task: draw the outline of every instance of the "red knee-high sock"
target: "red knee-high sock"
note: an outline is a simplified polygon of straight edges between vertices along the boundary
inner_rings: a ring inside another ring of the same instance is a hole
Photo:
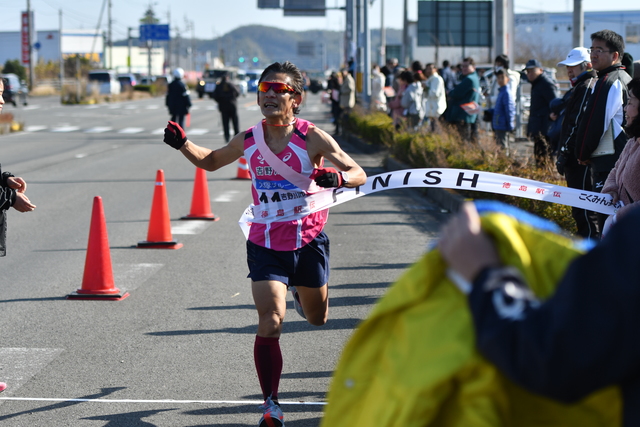
[[[281,350],[279,344],[279,338],[269,338],[256,336],[254,347],[254,359],[259,380],[264,398],[265,399],[270,396],[273,400],[277,400],[279,382],[281,377],[283,362]]]

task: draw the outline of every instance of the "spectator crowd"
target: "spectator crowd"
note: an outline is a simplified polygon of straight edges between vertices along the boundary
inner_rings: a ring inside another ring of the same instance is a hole
[[[418,59],[405,68],[394,58],[388,59],[383,67],[372,66],[370,110],[386,112],[392,119],[396,130],[438,132],[445,125],[458,132],[463,140],[478,143],[480,128],[492,131],[496,144],[507,156],[511,155],[518,122],[527,122],[523,132],[533,145],[533,157],[538,168],[554,166],[565,177],[568,187],[597,192],[605,192],[625,204],[634,203],[635,182],[632,168],[626,158],[635,155],[636,122],[635,98],[628,88],[633,79],[633,58],[626,52],[623,37],[609,29],[591,33],[591,47],[574,47],[557,66],[565,69],[571,86],[562,96],[553,71],[544,67],[539,58],[528,59],[523,69],[514,70],[509,56],[501,54],[496,57],[492,69],[478,70],[473,57],[466,57],[455,67],[446,59],[439,70],[434,62],[423,65]],[[332,102],[333,120],[338,134],[345,116],[355,105],[353,71],[346,68],[340,73],[334,73],[328,85]],[[579,236],[599,239],[607,222],[615,219],[573,207],[572,212]],[[517,120],[517,103],[523,99],[522,85],[525,81],[531,84],[528,111],[522,111],[527,120]],[[634,144],[624,151],[629,139]]]

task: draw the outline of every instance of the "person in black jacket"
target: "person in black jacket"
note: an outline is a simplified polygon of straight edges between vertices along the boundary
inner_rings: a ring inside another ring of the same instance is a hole
[[[239,126],[237,110],[237,99],[240,93],[235,85],[228,81],[228,77],[225,73],[221,78],[220,82],[216,86],[213,93],[213,98],[218,104],[218,108],[221,114],[221,117],[225,140],[228,143],[230,139],[229,119],[231,120],[234,128],[234,135],[239,134]]]
[[[32,204],[25,194],[27,186],[26,182],[21,177],[16,177],[12,174],[8,172],[2,172],[0,166],[0,257],[6,256],[6,233],[7,229],[6,220],[6,210],[12,207],[20,212],[28,212],[34,210],[36,206]],[[4,86],[4,82],[0,78],[0,114],[5,103],[3,98]],[[7,387],[5,383],[0,382],[0,392],[4,391]]]
[[[577,132],[580,121],[584,119],[584,111],[591,92],[597,80],[597,74],[592,68],[588,49],[580,46],[571,50],[565,60],[557,64],[566,66],[568,75],[572,86],[565,96],[566,102],[564,106],[565,114],[559,139],[558,157],[556,164],[559,173],[565,176],[567,187],[592,191],[591,179],[588,166],[578,163],[575,152]],[[597,217],[594,212],[572,206],[572,215],[576,223],[578,235],[585,238],[599,238],[599,231]]]
[[[478,350],[512,381],[532,392],[566,403],[575,402],[602,388],[614,385],[620,386],[623,403],[623,427],[640,426],[640,345],[637,328],[640,323],[640,293],[638,264],[640,233],[640,207],[632,209],[617,222],[597,246],[571,263],[557,287],[554,295],[542,302],[533,298],[522,277],[517,270],[502,265],[492,241],[480,228],[480,218],[473,204],[466,203],[459,214],[444,227],[439,245],[442,256],[450,267],[472,285],[468,298],[474,324]],[[520,307],[506,316],[503,310],[505,301],[509,301],[509,307]]]
[[[590,166],[592,185],[592,191],[600,192],[603,187],[609,173],[614,166],[627,141],[627,137],[623,129],[624,125],[624,107],[627,101],[628,95],[627,85],[632,79],[621,62],[624,52],[624,41],[620,35],[610,30],[602,30],[591,35],[592,45],[590,49],[590,57],[593,67],[598,72],[598,80],[586,107],[584,119],[580,122],[576,139],[576,157],[581,164]],[[598,221],[601,229],[606,219],[606,215],[598,214]]]
[[[175,79],[169,84],[165,102],[171,116],[171,121],[176,122],[182,127],[184,127],[184,119],[192,105],[188,89],[182,80],[184,76],[184,70],[181,68],[176,68],[173,73]]]
[[[527,134],[534,144],[534,155],[537,167],[542,167],[546,162],[550,153],[550,149],[548,141],[548,131],[550,122],[549,118],[550,110],[549,106],[551,101],[558,97],[557,85],[545,74],[541,64],[538,60],[532,59],[526,63],[525,70],[526,76],[531,85],[531,98],[529,118],[527,129]]]

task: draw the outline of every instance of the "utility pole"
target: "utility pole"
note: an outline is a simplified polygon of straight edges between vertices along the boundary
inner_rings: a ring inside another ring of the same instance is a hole
[[[381,39],[380,44],[380,59],[379,63],[380,67],[384,66],[386,62],[386,31],[384,23],[384,0],[380,0],[381,6],[381,28],[380,35]]]
[[[403,39],[402,48],[402,61],[404,66],[407,67],[410,65],[409,62],[410,61],[409,56],[409,46],[408,23],[408,0],[404,0],[403,23],[403,32],[402,41]]]
[[[112,7],[112,2],[113,1],[109,0],[108,5],[108,35],[109,57],[109,66],[106,68],[112,69],[113,67],[113,50],[112,27],[112,19],[111,15]]]
[[[362,0],[363,4],[363,27],[364,33],[362,38],[364,54],[363,57],[363,85],[362,98],[364,107],[369,109],[369,104],[371,93],[371,80],[370,76],[371,70],[371,42],[369,22],[369,13],[370,5],[369,0]]]
[[[32,12],[30,6],[30,0],[27,0],[27,14],[28,22],[29,56],[28,67],[29,65],[29,89],[32,90],[34,86],[35,82],[35,73],[33,61],[33,35],[34,29]]]
[[[573,31],[572,38],[574,47],[578,47],[583,45],[584,33],[584,18],[582,0],[574,0],[573,23]]]
[[[128,54],[127,61],[128,69],[128,73],[132,73],[132,60],[131,56],[132,44],[132,39],[131,32],[133,28],[132,27],[128,27]]]
[[[64,59],[62,47],[62,33],[63,29],[62,18],[62,9],[59,9],[59,44],[60,60],[59,58],[60,63],[59,68],[60,74],[60,83],[61,97],[63,93],[64,81]]]
[[[512,55],[508,48],[507,43],[509,31],[508,30],[508,0],[494,0],[496,21],[495,26],[495,55],[505,54],[508,55]]]

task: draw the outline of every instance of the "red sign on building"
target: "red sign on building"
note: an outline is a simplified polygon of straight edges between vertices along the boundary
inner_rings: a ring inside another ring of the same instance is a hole
[[[30,53],[29,49],[30,45],[29,28],[29,14],[26,12],[22,12],[21,17],[21,49],[22,53],[21,57],[23,65],[28,65],[30,61]]]

